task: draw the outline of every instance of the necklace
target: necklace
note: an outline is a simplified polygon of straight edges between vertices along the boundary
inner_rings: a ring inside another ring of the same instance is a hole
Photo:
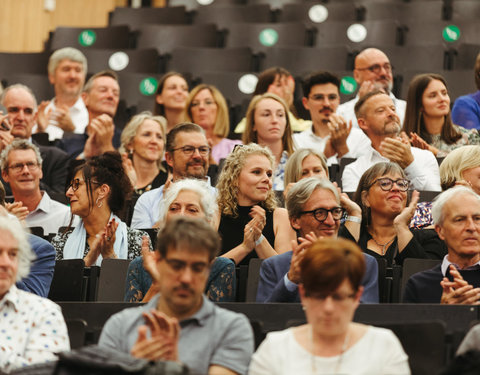
[[[393,237],[388,241],[384,244],[381,244],[378,242],[376,240],[373,236],[372,234],[371,236],[372,240],[374,241],[377,246],[382,248],[381,253],[382,256],[384,256],[388,245],[392,243],[396,237],[396,236]]]
[[[350,331],[347,327],[347,333],[344,340],[338,360],[335,366],[335,368],[333,374],[338,374],[338,373],[340,369],[343,357],[343,355],[347,348],[349,343],[350,337]],[[308,335],[309,334],[310,343],[311,361],[312,374],[316,374],[316,367],[314,350],[313,333],[313,328],[310,324]]]

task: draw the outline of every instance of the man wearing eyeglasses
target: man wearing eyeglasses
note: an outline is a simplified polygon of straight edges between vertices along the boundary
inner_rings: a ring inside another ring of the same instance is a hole
[[[401,124],[392,99],[380,89],[366,94],[359,99],[355,106],[355,111],[360,127],[372,143],[366,147],[365,153],[354,162],[345,167],[342,177],[342,187],[344,191],[351,192],[356,191],[360,178],[367,169],[379,162],[395,162],[404,170],[407,177],[410,181],[413,189],[420,190],[441,191],[439,169],[436,158],[430,151],[412,147],[406,135],[401,134]]]
[[[167,134],[165,158],[170,170],[172,178],[164,185],[160,187],[144,193],[140,196],[135,206],[131,224],[132,228],[142,229],[153,228],[159,219],[160,209],[160,202],[163,197],[164,191],[168,188],[169,184],[183,178],[194,178],[211,181],[207,175],[209,167],[210,148],[204,131],[199,125],[187,122],[178,124]],[[212,186],[212,194],[215,194],[215,188]]]
[[[346,212],[347,216],[345,226],[356,241],[360,235],[361,211],[359,206],[348,198],[346,194],[339,194],[338,190],[328,179],[311,177],[299,181],[289,190],[286,200],[286,205],[291,225],[297,232],[298,236],[297,242],[292,242],[292,251],[265,259],[262,263],[256,301],[261,302],[300,302],[297,284],[301,283],[299,266],[305,250],[317,239],[325,237],[336,238],[340,227],[340,221]],[[376,261],[372,256],[365,254],[366,262],[366,272],[362,282],[364,289],[361,301],[365,303],[378,303],[379,299],[378,288],[378,266]]]
[[[149,360],[164,360],[179,361],[188,366],[190,374],[213,375],[246,374],[254,346],[253,335],[248,319],[244,315],[223,309],[210,302],[203,294],[210,270],[211,264],[220,249],[220,236],[207,223],[198,219],[179,217],[169,221],[158,235],[155,254],[160,292],[144,306],[126,309],[110,318],[104,326],[99,341],[100,346],[108,347],[133,356]]]
[[[340,103],[340,95],[339,93],[340,81],[338,77],[328,72],[320,71],[312,74],[303,80],[303,90],[304,96],[302,100],[304,106],[310,113],[312,121],[312,127],[300,133],[294,134],[294,140],[297,148],[310,148],[324,153],[327,159],[327,165],[337,164],[340,157],[356,158],[362,155],[365,147],[370,141],[360,129],[352,128],[352,122],[348,124],[343,117],[336,114],[337,109]]]
[[[4,149],[0,156],[0,164],[2,172],[2,178],[10,185],[15,201],[12,205],[6,206],[11,211],[16,211],[23,210],[26,224],[30,227],[42,227],[45,234],[54,233],[58,232],[59,227],[68,225],[71,217],[70,209],[65,205],[51,199],[47,192],[40,190],[40,180],[42,176],[42,159],[38,148],[26,140],[20,139],[16,139]]]
[[[5,89],[1,97],[1,104],[6,108],[7,114],[0,113],[0,150],[3,149],[15,139],[22,139],[31,140],[32,130],[38,116],[36,99],[31,89],[25,85],[19,84],[9,86]],[[40,182],[41,189],[51,193],[60,193],[64,194],[68,168],[69,164],[69,159],[67,154],[61,150],[55,147],[46,146],[37,144],[32,139],[32,141],[39,149],[43,160],[42,167],[42,176]],[[5,186],[7,196],[12,194],[9,186]]]
[[[381,50],[374,48],[367,48],[358,54],[355,59],[354,77],[359,87],[356,97],[349,101],[340,105],[336,112],[348,121],[352,121],[354,127],[358,127],[358,125],[354,110],[355,105],[359,98],[371,91],[381,89],[391,98],[394,103],[395,108],[402,124],[404,120],[406,105],[405,101],[397,98],[392,94],[393,82],[392,66],[388,58]]]

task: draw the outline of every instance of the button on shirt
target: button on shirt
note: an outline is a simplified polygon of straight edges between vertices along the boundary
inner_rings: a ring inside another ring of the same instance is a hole
[[[0,370],[8,372],[15,369],[38,363],[48,362],[57,359],[54,353],[71,350],[66,325],[60,307],[48,299],[39,297],[33,294],[18,290],[13,284],[0,302]]]

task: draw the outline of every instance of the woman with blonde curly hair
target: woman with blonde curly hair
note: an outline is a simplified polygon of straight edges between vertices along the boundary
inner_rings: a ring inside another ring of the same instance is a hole
[[[215,163],[219,163],[220,160],[224,158],[232,151],[236,144],[240,144],[242,141],[229,139],[227,137],[230,131],[229,114],[228,107],[225,98],[215,86],[206,84],[201,84],[192,89],[186,101],[185,114],[186,119],[201,126],[205,130],[207,138],[212,147],[211,155]]]
[[[274,157],[268,148],[251,143],[247,145],[236,147],[226,160],[217,185],[220,217],[219,232],[222,237],[222,256],[232,259],[237,264],[248,265],[250,259],[257,257],[264,259],[290,250],[290,241],[295,239],[295,233],[290,225],[287,212],[284,208],[277,208],[275,195],[272,189],[272,184]]]
[[[288,108],[283,99],[276,95],[271,93],[264,94],[255,96],[251,101],[247,110],[246,119],[246,127],[242,138],[244,145],[253,142],[269,148],[273,154],[275,159],[275,169],[273,181],[273,189],[280,191],[284,190],[284,175],[285,165],[289,156],[294,152],[294,146],[290,121],[288,115]]]

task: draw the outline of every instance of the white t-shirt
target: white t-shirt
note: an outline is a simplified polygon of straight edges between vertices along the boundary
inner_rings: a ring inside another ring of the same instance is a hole
[[[294,336],[294,327],[283,331],[269,333],[253,356],[250,364],[249,375],[276,375],[313,374],[312,358],[315,362],[316,374],[334,374],[339,362],[339,356],[325,357],[313,356],[297,342]],[[391,330],[369,326],[362,338],[344,353],[337,374],[360,375],[410,375],[410,371],[408,363],[408,357],[404,351],[398,339]]]

